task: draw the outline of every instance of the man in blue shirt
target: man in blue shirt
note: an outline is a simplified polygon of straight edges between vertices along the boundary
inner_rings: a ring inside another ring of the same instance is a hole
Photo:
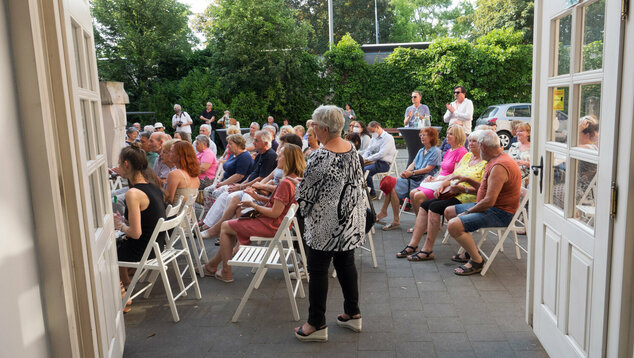
[[[418,121],[422,121],[425,115],[430,115],[430,111],[427,105],[421,103],[421,95],[419,91],[413,91],[411,95],[411,99],[413,104],[406,109],[404,119],[404,126],[414,128],[418,127]]]
[[[386,172],[388,171],[393,160],[395,160],[396,149],[394,139],[390,134],[383,130],[380,124],[375,121],[371,121],[367,128],[370,133],[372,138],[368,146],[363,155],[366,165],[364,169],[369,171],[367,179],[367,184],[370,189],[370,193],[373,198],[376,194],[372,180],[374,174]]]

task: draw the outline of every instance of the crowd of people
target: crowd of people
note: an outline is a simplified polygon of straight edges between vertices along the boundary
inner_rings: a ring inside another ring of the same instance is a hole
[[[348,103],[342,108],[326,105],[317,108],[305,126],[290,126],[286,120],[280,127],[270,115],[264,124],[250,123],[248,133],[242,134],[238,123],[227,110],[219,119],[210,102],[198,118],[200,127],[192,145],[195,122],[179,105],[175,105],[172,119],[173,137],[169,136],[160,122],[141,131],[137,123],[127,130],[126,146],[121,152],[116,172],[128,181],[129,189],[123,195],[124,213],[115,213],[115,226],[128,237],[118,247],[119,260],[138,261],[159,218],[165,217],[165,205],[174,202],[178,196],[199,196],[203,238],[217,240],[218,249],[212,259],[203,266],[206,274],[228,284],[234,280],[229,261],[240,244],[249,245],[251,236],[273,236],[292,204],[298,204],[297,216],[301,218],[309,279],[309,321],[294,330],[296,337],[303,341],[327,341],[328,332],[325,318],[329,264],[333,261],[344,296],[344,312],[335,318],[337,324],[357,332],[362,330],[354,252],[365,241],[366,206],[377,194],[372,180],[376,174],[387,173],[397,154],[394,138],[378,121],[362,122]],[[421,148],[411,164],[396,177],[384,176],[379,187],[386,195],[376,220],[386,219],[391,204],[393,218],[382,230],[400,229],[399,208],[402,200],[409,199],[413,211],[417,216],[410,241],[396,256],[411,261],[434,260],[433,246],[440,229],[442,215],[447,220],[449,233],[465,250],[464,254],[452,256],[452,260],[463,263],[453,271],[458,275],[468,275],[480,272],[484,263],[470,233],[482,227],[507,226],[518,207],[521,187],[528,184],[528,169],[530,165],[530,125],[524,122],[516,126],[517,140],[506,155],[496,134],[489,126],[479,126],[472,131],[473,103],[467,99],[465,87],[454,87],[455,101],[447,104],[444,120],[448,125],[444,145],[439,147],[439,133],[430,126],[420,129]],[[404,125],[414,127],[430,117],[429,108],[421,102],[421,92],[413,91],[411,106],[405,110]],[[221,128],[226,128],[226,149],[220,154],[214,133]],[[123,288],[129,283],[128,270],[120,269]]]

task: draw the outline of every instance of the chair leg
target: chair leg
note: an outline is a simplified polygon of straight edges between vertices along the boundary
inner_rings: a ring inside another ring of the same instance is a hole
[[[179,317],[175,303],[174,298],[168,276],[165,267],[166,267],[160,255],[157,258],[159,270],[163,283],[166,293],[167,298],[171,311],[174,322],[179,322]],[[181,276],[177,274],[177,278]]]
[[[251,294],[255,287],[257,281],[260,280],[260,276],[265,274],[265,269],[264,265],[266,261],[264,261],[257,270],[239,304],[232,318],[232,322],[237,322],[239,317]]]
[[[484,276],[488,270],[493,261],[503,245],[504,240],[508,235],[510,232],[510,228],[507,228],[504,232],[501,237],[498,241],[495,247],[489,256],[487,261],[483,267],[483,270],[481,271],[481,275]]]
[[[518,240],[517,233],[514,229],[513,232],[513,234],[515,247],[516,255],[517,259],[519,260],[521,259],[521,255]]]
[[[204,277],[204,272],[200,258],[199,254],[197,241],[195,236],[192,230],[191,230],[189,226],[186,231],[190,242],[190,251],[195,260],[195,264],[201,277]],[[184,219],[188,220],[188,218]],[[203,249],[204,251],[204,247],[203,245]]]
[[[146,290],[143,297],[146,298],[148,298],[151,293],[152,289],[153,290],[156,280],[158,277],[160,273],[158,271],[154,270],[149,274],[148,281],[150,284],[149,288]]]
[[[449,240],[450,234],[449,236],[448,228],[445,232],[444,237],[442,241],[442,244],[447,244],[447,243]]]
[[[373,263],[373,267],[375,268],[378,266],[376,256],[375,249],[373,241],[373,237],[372,233],[368,233],[367,235],[371,253]]]
[[[295,251],[293,250],[290,256],[293,264],[294,269],[296,273],[296,287],[294,290],[294,295],[298,295],[296,294],[299,293],[301,299],[305,297],[305,293],[304,291],[302,278],[300,274],[298,260],[297,262],[297,257]],[[305,268],[305,273],[307,276],[307,272]]]
[[[187,296],[187,293],[185,289],[185,285],[184,284],[182,275],[176,259],[173,259],[171,263],[175,274],[180,291],[181,292],[183,292],[183,296]]]
[[[278,248],[280,251],[280,261],[282,264],[282,268],[286,285],[287,290],[291,306],[292,313],[295,321],[299,321],[300,317],[297,305],[293,291],[293,286],[291,282],[290,275],[288,270],[288,266],[285,259],[282,259],[285,257],[282,250],[283,250],[281,243],[280,242]],[[298,277],[298,281],[301,285],[301,279],[302,278]],[[299,276],[299,271],[296,271],[296,275]]]
[[[201,299],[202,297],[198,281],[194,270],[191,256],[188,250],[184,252],[189,268],[189,273],[193,283],[194,287],[195,294],[197,299]],[[183,296],[187,295],[184,291]]]

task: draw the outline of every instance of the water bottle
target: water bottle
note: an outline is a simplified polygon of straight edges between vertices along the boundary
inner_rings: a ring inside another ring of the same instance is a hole
[[[427,114],[424,116],[423,123],[423,127],[431,127],[431,116]]]

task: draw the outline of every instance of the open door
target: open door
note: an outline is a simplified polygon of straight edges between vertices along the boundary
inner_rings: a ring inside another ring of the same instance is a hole
[[[615,132],[618,106],[619,68],[621,53],[621,0],[562,0],[536,1],[535,13],[536,21],[534,85],[533,99],[535,124],[533,134],[536,156],[532,162],[543,167],[534,169],[540,176],[532,176],[534,204],[532,214],[535,220],[534,273],[532,277],[533,297],[533,325],[535,333],[551,357],[605,357],[610,253],[613,227],[616,136]]]
[[[77,187],[84,212],[79,214],[85,234],[84,243],[86,252],[89,282],[85,285],[92,293],[92,318],[96,331],[95,351],[102,357],[122,357],[126,331],[122,313],[113,219],[107,175],[107,160],[105,152],[105,142],[98,81],[92,22],[88,0],[64,0],[63,26],[67,55],[67,75],[69,94],[73,115],[69,120],[73,129],[75,154],[79,181]]]

